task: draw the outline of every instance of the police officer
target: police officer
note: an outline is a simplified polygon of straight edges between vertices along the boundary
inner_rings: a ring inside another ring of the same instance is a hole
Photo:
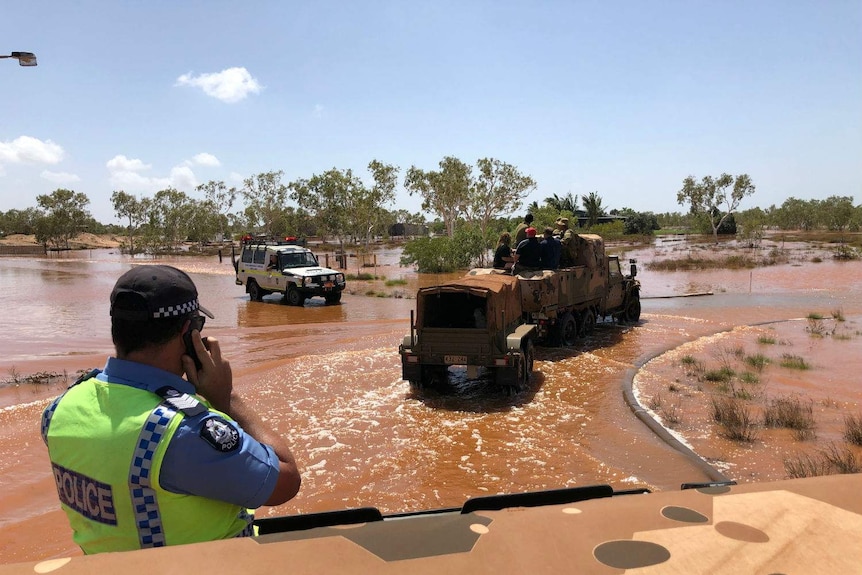
[[[85,375],[45,409],[42,418],[42,435],[47,445],[60,501],[74,532],[74,540],[86,554],[198,542],[252,534],[253,517],[248,510],[264,505],[279,505],[294,497],[300,486],[300,477],[293,454],[284,439],[264,423],[232,388],[232,371],[215,338],[201,339],[200,330],[211,313],[199,304],[197,289],[187,274],[171,266],[136,266],[119,278],[110,296],[111,330],[117,356],[109,358],[103,370]]]

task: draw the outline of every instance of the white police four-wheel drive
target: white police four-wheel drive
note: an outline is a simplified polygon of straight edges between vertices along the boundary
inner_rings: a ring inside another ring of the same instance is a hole
[[[267,242],[253,243],[243,244],[239,260],[234,260],[237,285],[245,285],[251,301],[260,301],[266,295],[277,292],[283,294],[285,301],[291,305],[302,306],[307,298],[317,296],[323,297],[329,305],[340,302],[342,292],[346,285],[344,273],[328,268],[320,266],[318,260],[309,249],[295,244]]]

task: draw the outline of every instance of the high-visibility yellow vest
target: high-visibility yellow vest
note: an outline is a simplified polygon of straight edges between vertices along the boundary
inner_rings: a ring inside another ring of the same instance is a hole
[[[151,392],[119,384],[107,383],[91,377],[73,386],[46,408],[42,420],[43,438],[47,445],[60,500],[74,532],[74,540],[86,554],[207,541],[251,534],[253,516],[243,507],[198,496],[177,494],[161,489],[159,476],[164,455],[172,437],[184,417],[183,406],[200,406],[200,401],[182,394],[179,401],[166,401]],[[229,420],[226,415],[210,410]]]

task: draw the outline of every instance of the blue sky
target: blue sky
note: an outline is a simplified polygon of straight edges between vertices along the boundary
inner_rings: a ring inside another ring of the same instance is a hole
[[[195,196],[194,186],[215,179],[240,188],[243,177],[283,169],[285,183],[336,167],[368,177],[366,166],[373,158],[402,168],[436,169],[443,156],[453,155],[470,164],[487,156],[515,165],[539,184],[527,201],[558,195],[598,192],[605,207],[659,212],[685,211],[675,198],[685,176],[749,173],[758,190],[741,207],[778,205],[789,196],[808,199],[847,194],[862,203],[862,4],[859,0],[703,1],[319,1],[70,1],[5,2],[0,19],[0,54],[27,50],[37,54],[38,67],[19,67],[13,59],[0,60],[0,211],[36,206],[35,196],[63,187],[86,193],[94,218],[115,223],[110,194],[117,189],[142,197],[171,186]],[[399,185],[395,207],[418,211],[420,203]]]

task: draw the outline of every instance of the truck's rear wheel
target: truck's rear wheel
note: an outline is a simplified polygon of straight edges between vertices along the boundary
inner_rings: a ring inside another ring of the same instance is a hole
[[[492,371],[494,375],[494,380],[500,390],[508,395],[512,395],[516,393],[520,390],[523,367],[523,361],[520,365],[508,367],[493,367]]]
[[[582,335],[586,336],[592,334],[596,325],[596,314],[592,308],[588,308],[582,312],[581,325],[581,331]]]
[[[521,350],[522,355],[517,370],[516,380],[508,391],[514,393],[518,393],[529,388],[534,361],[534,346],[532,341],[529,339],[522,343]]]
[[[301,306],[304,304],[305,298],[302,294],[296,287],[292,286],[288,290],[286,294],[286,298],[288,303],[293,306]]]
[[[263,291],[254,280],[249,280],[247,289],[251,301],[262,301]]]
[[[448,386],[448,366],[430,365],[426,365],[421,368],[421,387],[428,388],[435,388],[439,390],[445,390]]]
[[[638,322],[641,314],[641,307],[639,295],[632,295],[625,309],[624,318],[627,323],[634,323]]]
[[[571,346],[575,344],[578,334],[578,327],[574,315],[570,312],[566,312],[561,317],[558,328],[559,328],[559,332],[560,344],[564,346]]]
[[[523,368],[521,382],[522,389],[528,389],[534,365],[534,346],[532,340],[527,340],[522,346],[523,357],[522,362]]]

